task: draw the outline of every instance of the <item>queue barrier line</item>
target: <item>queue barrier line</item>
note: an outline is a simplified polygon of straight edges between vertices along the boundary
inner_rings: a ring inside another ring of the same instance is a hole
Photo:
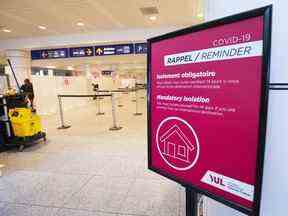
[[[60,129],[67,129],[71,127],[71,125],[66,125],[64,121],[64,115],[63,111],[62,98],[69,98],[67,97],[74,98],[85,98],[90,97],[98,99],[98,100],[100,104],[100,98],[103,97],[111,97],[112,108],[112,112],[113,126],[108,130],[119,130],[123,127],[121,127],[117,125],[116,114],[116,107],[115,96],[112,92],[112,94],[99,94],[75,95],[65,95],[61,94],[56,97],[58,97],[59,107],[60,116],[61,126],[57,128]],[[98,108],[98,113],[99,111],[99,106]]]
[[[136,110],[134,114],[136,116],[143,115],[141,114],[143,113],[139,112],[139,98],[138,91],[141,90],[146,90],[146,88],[133,88],[131,89],[124,89],[108,90],[98,90],[95,92],[100,93],[104,92],[119,93],[126,93],[135,92],[135,99],[132,100],[132,102],[135,102],[135,110]],[[118,107],[123,107],[123,103],[122,105],[120,98],[118,101]],[[143,99],[146,97],[141,97],[141,99]]]

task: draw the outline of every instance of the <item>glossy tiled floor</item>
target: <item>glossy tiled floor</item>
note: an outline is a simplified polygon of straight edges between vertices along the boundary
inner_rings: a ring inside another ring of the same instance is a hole
[[[133,95],[123,95],[121,101],[125,106],[117,109],[118,122],[124,128],[119,131],[109,131],[108,128],[112,125],[111,110],[111,103],[109,99],[103,100],[102,105],[107,115],[96,116],[96,107],[94,102],[90,102],[88,106],[71,111],[65,112],[65,120],[73,126],[69,129],[60,131],[55,128],[59,125],[57,116],[43,117],[43,123],[48,133],[48,140],[46,144],[40,143],[39,145],[28,148],[23,152],[12,151],[0,154],[0,162],[6,165],[4,176],[0,178],[0,216],[109,216],[132,215],[163,216],[178,216],[183,215],[184,205],[184,191],[182,187],[147,170],[146,109],[145,99],[140,99],[140,109],[143,114],[142,116],[134,116],[135,108],[135,103],[131,101]]]

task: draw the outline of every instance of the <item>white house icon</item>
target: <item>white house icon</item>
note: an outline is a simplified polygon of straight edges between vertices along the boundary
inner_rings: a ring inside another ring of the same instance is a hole
[[[160,142],[164,145],[162,153],[170,157],[183,161],[190,163],[191,162],[191,158],[189,156],[192,151],[196,149],[195,148],[191,143],[187,137],[177,125],[175,124],[160,137]]]

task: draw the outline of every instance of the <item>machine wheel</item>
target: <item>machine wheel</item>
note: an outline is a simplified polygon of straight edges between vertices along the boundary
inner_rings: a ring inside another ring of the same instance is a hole
[[[20,145],[18,149],[19,152],[22,152],[23,151],[25,146],[24,145]]]

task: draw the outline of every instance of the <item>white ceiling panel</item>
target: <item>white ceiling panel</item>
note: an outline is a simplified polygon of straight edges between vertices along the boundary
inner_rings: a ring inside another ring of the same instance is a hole
[[[194,24],[200,21],[197,17],[197,14],[202,13],[202,0],[117,0],[28,0],[0,0],[0,26],[11,30],[11,33],[5,33],[0,28],[0,40],[5,39],[51,35],[81,33],[96,32],[105,30],[127,28],[140,28],[166,26],[185,26]],[[141,13],[140,7],[156,7],[159,12],[157,20],[152,21]],[[38,29],[38,25],[43,25],[48,28],[44,30]],[[82,21],[86,26],[80,27],[75,24]]]

